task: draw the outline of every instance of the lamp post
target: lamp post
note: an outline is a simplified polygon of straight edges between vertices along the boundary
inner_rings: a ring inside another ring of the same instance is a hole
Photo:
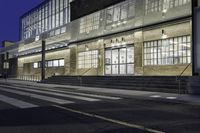
[[[41,80],[44,80],[45,78],[45,52],[46,46],[46,42],[43,38],[42,41],[42,48],[41,52],[42,50],[42,55],[41,68]]]
[[[198,33],[196,32],[200,32],[197,30],[198,26],[197,25],[196,10],[195,10],[197,6],[198,8],[198,0],[192,0],[191,6],[192,14],[192,75],[194,76],[199,74],[197,68],[198,70],[197,65],[197,57],[198,59],[197,54],[198,56],[196,48],[199,46],[197,46],[198,40],[197,42],[198,35],[197,37]]]
[[[45,61],[46,62],[45,58],[46,50],[46,43],[45,39],[47,38],[46,34],[48,33],[44,32],[45,33],[41,34],[42,46],[41,52],[43,53],[41,53],[42,55],[41,59],[42,57],[41,62],[41,80],[44,80],[45,78],[45,66],[46,68],[45,63],[46,65]]]

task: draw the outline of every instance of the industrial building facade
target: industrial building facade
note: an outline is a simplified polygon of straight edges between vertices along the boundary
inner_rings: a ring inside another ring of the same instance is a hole
[[[16,65],[16,72],[9,75],[20,79],[33,80],[40,80],[42,55],[41,54],[42,40],[46,42],[45,60],[45,68],[46,78],[55,75],[79,75],[84,76],[88,75],[107,76],[176,76],[181,74],[186,67],[188,67],[183,74],[188,76],[192,75],[192,37],[191,0],[124,0],[112,2],[100,10],[95,10],[83,16],[80,16],[76,19],[70,19],[74,17],[72,11],[78,0],[46,0],[40,5],[27,13],[21,17],[21,40],[15,44],[1,50],[2,60],[9,63],[8,69]],[[2,70],[7,69],[2,67]]]

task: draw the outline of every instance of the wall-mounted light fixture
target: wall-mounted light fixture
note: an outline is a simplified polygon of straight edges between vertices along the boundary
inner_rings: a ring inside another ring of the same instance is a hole
[[[113,24],[112,27],[116,27],[116,24]]]
[[[123,20],[123,24],[126,24],[127,23],[126,19],[124,22]]]
[[[161,39],[162,37],[162,39],[166,39],[168,37],[165,33],[164,29],[162,29]]]
[[[117,26],[120,26],[121,24],[120,20],[117,24]]]
[[[85,45],[85,50],[88,51],[89,51],[89,49],[88,45]]]
[[[162,11],[162,17],[165,17],[166,12],[167,14],[167,9],[165,7]]]
[[[126,39],[122,37],[121,39],[122,45],[126,45],[128,43],[124,40]]]
[[[113,48],[115,45],[112,39],[111,39],[110,43]]]

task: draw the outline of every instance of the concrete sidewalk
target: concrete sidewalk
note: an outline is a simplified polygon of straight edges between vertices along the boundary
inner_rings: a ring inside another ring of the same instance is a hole
[[[17,84],[21,84],[30,86],[41,87],[55,88],[72,89],[72,90],[74,89],[82,91],[85,91],[99,93],[111,94],[118,95],[128,96],[152,99],[169,100],[173,102],[183,103],[185,104],[200,105],[200,96],[195,95],[181,94],[168,93],[156,92],[142,91],[130,90],[118,89],[102,88],[92,87],[74,86],[67,85],[49,84],[45,84],[34,82],[18,80],[14,79],[10,79],[4,80],[5,79],[0,79],[0,84],[2,83]]]

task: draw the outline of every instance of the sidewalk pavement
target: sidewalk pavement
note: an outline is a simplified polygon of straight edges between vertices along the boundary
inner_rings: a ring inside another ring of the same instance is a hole
[[[82,91],[85,91],[97,93],[112,94],[116,95],[129,96],[140,98],[149,99],[169,100],[172,102],[182,103],[187,104],[196,105],[200,105],[200,95],[179,94],[171,93],[156,92],[142,91],[130,90],[118,89],[102,88],[92,87],[74,86],[66,85],[50,84],[36,83],[38,82],[25,81],[13,79],[9,79],[5,80],[4,79],[0,79],[0,84],[2,83],[17,84],[21,84],[31,86],[40,87],[55,88],[72,89],[72,90],[74,89]]]

